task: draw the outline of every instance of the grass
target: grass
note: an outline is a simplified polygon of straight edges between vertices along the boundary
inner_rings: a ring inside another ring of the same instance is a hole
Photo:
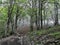
[[[46,29],[36,30],[32,32],[29,33],[29,35],[33,37],[35,35],[39,36],[44,35],[51,35],[55,37],[56,38],[60,38],[60,26],[54,26],[54,27]]]
[[[60,38],[60,32],[56,32],[54,33],[48,34],[54,36],[56,38]]]

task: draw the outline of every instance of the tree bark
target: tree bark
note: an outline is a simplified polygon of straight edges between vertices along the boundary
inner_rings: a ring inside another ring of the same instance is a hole
[[[55,10],[55,25],[58,25],[58,5],[57,1],[54,2]]]
[[[12,11],[13,10],[12,5],[13,1],[11,0],[10,1],[9,3],[11,4],[8,6],[8,17],[7,24],[7,28],[6,35],[9,35],[7,34],[10,29],[9,30],[9,25],[11,21],[11,17]]]
[[[19,8],[17,4],[16,16],[15,23],[15,32],[17,29],[17,22],[19,14]]]
[[[42,2],[43,1],[39,0],[39,14],[40,18],[41,22],[40,20],[41,24],[41,29],[44,27],[42,26],[43,24],[42,20],[43,22],[42,17]]]

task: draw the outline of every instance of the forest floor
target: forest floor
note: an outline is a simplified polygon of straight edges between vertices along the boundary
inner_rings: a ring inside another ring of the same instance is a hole
[[[10,45],[15,45],[16,42],[16,45],[19,45],[22,44],[23,42],[21,42],[21,40],[25,40],[25,42],[28,42],[29,44],[26,44],[26,45],[30,45],[30,43],[29,42],[32,42],[33,41],[34,44],[33,45],[37,45],[37,44],[40,44],[43,43],[44,45],[47,45],[48,44],[49,45],[50,43],[55,43],[55,45],[60,45],[60,26],[55,26],[56,27],[48,28],[48,29],[42,29],[37,31],[36,30],[32,32],[29,32],[25,35],[24,36],[13,35],[5,38],[0,39],[0,44],[1,42],[5,42],[6,43],[8,41],[10,42]],[[14,44],[12,44],[11,42],[14,42]],[[20,41],[20,42],[19,41]],[[19,43],[18,42],[19,42]],[[2,45],[2,44],[1,44]],[[4,44],[3,45],[4,45]],[[7,45],[7,44],[6,45]]]
[[[37,31],[35,31],[28,33],[31,35],[35,35],[33,34],[41,36],[46,35],[50,35],[56,38],[60,38],[60,26],[56,26],[51,28],[46,29],[42,29]]]
[[[38,43],[42,42],[43,43],[46,45],[48,44],[49,45],[48,43],[55,43],[55,45],[60,45],[60,26],[56,26],[51,28],[46,29],[42,29],[37,31],[30,32],[29,35],[31,38],[33,40]]]

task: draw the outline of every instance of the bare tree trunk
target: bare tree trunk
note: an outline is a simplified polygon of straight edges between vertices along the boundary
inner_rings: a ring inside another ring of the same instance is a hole
[[[30,26],[31,31],[33,31],[33,12],[31,12],[31,15]],[[32,10],[34,6],[34,4],[33,0],[32,1]]]
[[[45,6],[44,8],[44,29],[45,27],[45,21],[46,17]]]
[[[39,0],[39,12],[41,23],[41,30],[43,27],[42,24],[43,26],[42,17],[42,2],[43,1]]]
[[[16,16],[15,23],[15,32],[17,29],[17,22],[19,14],[19,8],[17,4]]]
[[[42,0],[41,2],[41,30],[43,28],[43,24],[42,13]]]
[[[58,5],[57,1],[54,2],[55,10],[55,25],[58,25]]]
[[[13,8],[12,7],[12,2],[14,1],[10,0],[10,4],[8,8],[8,17],[7,24],[7,28],[6,35],[9,35],[7,34],[9,30],[9,25],[11,21],[11,16]]]
[[[40,27],[38,24],[41,24],[37,22],[39,22],[38,15],[38,5],[37,7],[38,1],[37,0],[33,1],[35,2],[35,10],[36,8],[35,12],[36,22],[35,20],[36,28],[38,31]]]

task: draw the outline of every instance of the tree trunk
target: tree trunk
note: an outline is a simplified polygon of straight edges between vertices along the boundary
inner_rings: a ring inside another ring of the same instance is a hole
[[[30,30],[33,31],[33,12],[31,12],[31,16],[30,23]],[[34,8],[34,4],[33,0],[32,1],[32,10]]]
[[[54,4],[55,8],[55,25],[58,25],[58,4],[55,0]]]
[[[42,17],[42,2],[43,1],[39,0],[39,12],[40,18],[41,22],[40,20],[41,24],[41,29],[44,27],[42,26],[43,24],[42,20],[43,22]]]
[[[17,4],[16,16],[15,21],[15,32],[17,29],[17,22],[19,14],[19,8]]]
[[[9,35],[7,34],[10,29],[9,30],[9,25],[11,21],[11,16],[13,8],[12,7],[12,2],[14,1],[10,0],[10,4],[8,8],[8,17],[7,24],[7,28],[6,35]]]
[[[44,29],[45,27],[45,23],[46,17],[45,6],[44,8]]]

